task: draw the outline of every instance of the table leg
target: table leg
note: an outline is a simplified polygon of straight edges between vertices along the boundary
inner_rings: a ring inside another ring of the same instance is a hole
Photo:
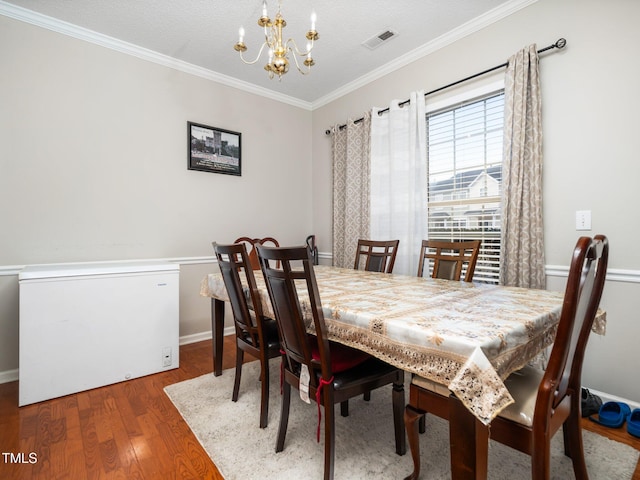
[[[452,480],[485,480],[487,476],[488,450],[489,439],[488,434],[488,429],[452,394],[449,398],[450,408],[449,424],[450,430],[451,466]]]
[[[407,405],[405,409],[404,416],[405,427],[408,439],[414,467],[413,472],[403,480],[418,480],[420,476],[420,458],[419,435],[419,429],[418,424],[420,420],[425,418],[425,414],[412,407],[411,405]]]
[[[214,376],[218,376],[222,374],[223,340],[224,322],[224,309],[225,311],[224,301],[212,297],[211,302],[211,312],[212,334],[213,360],[213,370]]]

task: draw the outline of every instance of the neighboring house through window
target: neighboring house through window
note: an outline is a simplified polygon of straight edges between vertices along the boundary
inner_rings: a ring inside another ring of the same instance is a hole
[[[427,104],[427,151],[429,174],[429,198],[428,202],[429,238],[452,241],[478,239],[483,241],[473,280],[498,284],[499,276],[500,231],[501,221],[502,147],[504,124],[504,90],[494,85],[486,89],[492,91],[482,94],[471,94],[465,100],[457,99],[432,107]]]

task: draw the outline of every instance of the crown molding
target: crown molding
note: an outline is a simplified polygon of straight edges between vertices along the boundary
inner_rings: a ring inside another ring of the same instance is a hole
[[[492,24],[538,1],[539,0],[513,0],[499,6],[447,33],[417,48],[370,72],[324,96],[312,103],[312,110],[319,108],[380,78],[411,63],[447,46]]]
[[[17,6],[5,2],[0,0],[0,14],[30,24],[97,45],[151,62],[224,85],[310,111],[312,107],[312,103],[289,96],[225,75],[171,57],[106,35]]]

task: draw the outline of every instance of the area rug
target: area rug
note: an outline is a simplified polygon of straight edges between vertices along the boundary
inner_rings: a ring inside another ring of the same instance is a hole
[[[321,479],[323,475],[323,444],[316,442],[317,406],[304,403],[292,390],[292,404],[284,451],[276,454],[275,444],[278,427],[280,403],[279,380],[279,359],[274,359],[270,365],[271,388],[268,428],[259,429],[259,362],[244,364],[238,402],[231,402],[234,374],[233,370],[225,370],[219,378],[209,374],[166,387],[165,391],[226,480],[280,479]],[[350,415],[342,418],[336,406],[336,434],[335,479],[402,479],[413,470],[409,450],[405,456],[395,455],[391,402],[391,390],[389,386],[373,391],[369,403],[359,398],[350,400]],[[640,453],[633,448],[587,431],[583,431],[585,453],[590,479],[631,479]],[[448,423],[432,415],[427,415],[427,432],[420,435],[422,479],[450,479]],[[489,478],[493,480],[510,480],[530,478],[530,457],[492,441],[489,456]],[[563,480],[575,478],[570,459],[564,456],[561,432],[553,438],[551,469],[553,479]]]

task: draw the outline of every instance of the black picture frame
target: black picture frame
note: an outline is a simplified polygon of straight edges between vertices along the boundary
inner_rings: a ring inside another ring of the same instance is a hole
[[[241,176],[241,133],[218,128],[188,121],[188,169],[207,172]]]

